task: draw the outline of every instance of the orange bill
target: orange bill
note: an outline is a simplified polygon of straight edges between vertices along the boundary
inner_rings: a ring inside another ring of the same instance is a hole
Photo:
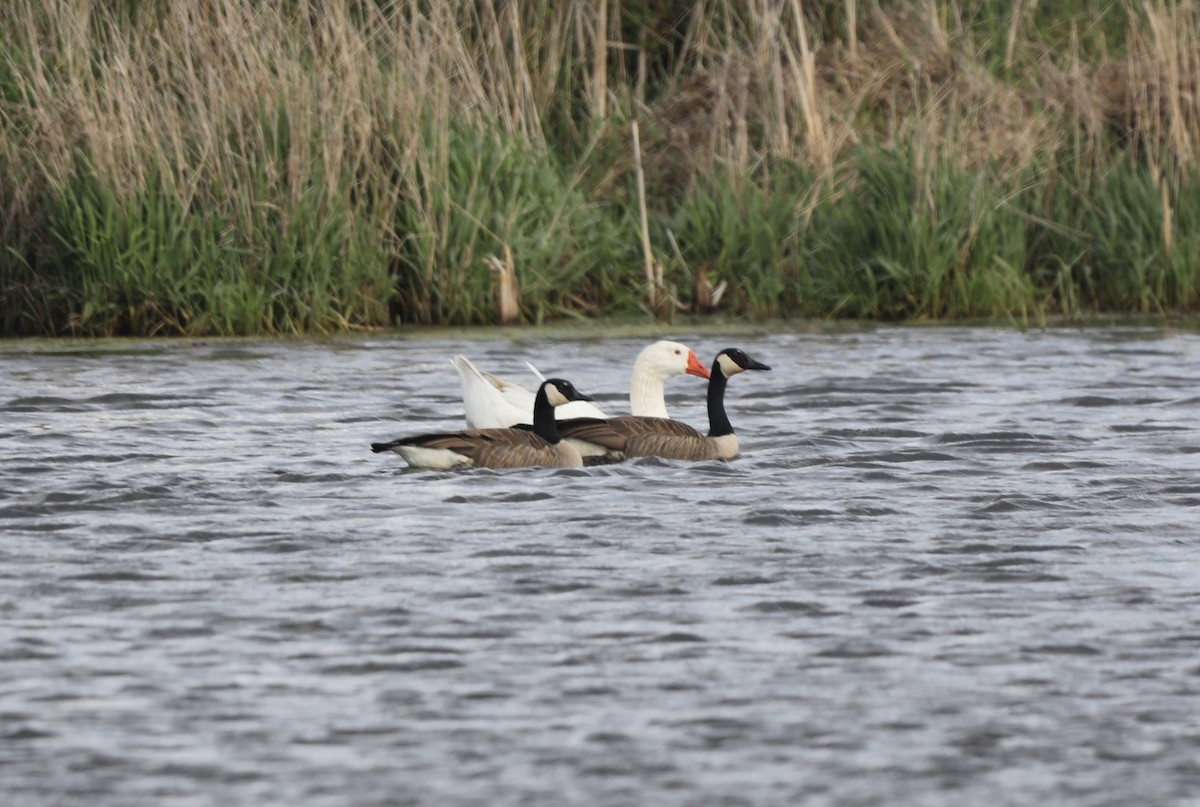
[[[698,359],[694,351],[689,351],[688,359],[687,374],[698,376],[708,380],[711,376],[709,369],[702,364]]]

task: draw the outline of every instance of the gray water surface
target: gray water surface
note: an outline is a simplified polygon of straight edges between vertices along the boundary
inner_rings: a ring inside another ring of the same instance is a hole
[[[679,333],[706,360],[735,344],[775,369],[732,378],[727,406],[745,452],[735,464],[644,461],[584,470],[412,472],[397,455],[371,455],[370,441],[459,426],[462,411],[450,356],[465,351],[484,367],[524,382],[523,360],[570,379],[614,413],[624,413],[629,366],[646,339],[549,340],[528,332],[489,341],[381,338],[327,342],[140,342],[69,346],[0,345],[0,801],[3,805],[1029,805],[1186,805],[1200,802],[1200,338],[1196,332],[1134,328],[1026,332],[987,328],[893,328],[733,337]],[[703,426],[703,381],[688,376],[668,386],[673,416]]]

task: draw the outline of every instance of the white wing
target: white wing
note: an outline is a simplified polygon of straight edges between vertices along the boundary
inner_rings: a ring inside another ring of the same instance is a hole
[[[520,423],[532,424],[533,393],[492,376],[481,373],[467,357],[458,354],[452,361],[459,374],[466,419],[469,428],[507,428]],[[518,400],[514,404],[502,391],[501,386],[509,388],[507,393]],[[524,399],[519,393],[529,400],[527,406],[523,404]]]
[[[459,354],[452,361],[459,374],[466,418],[469,428],[507,428],[519,423],[532,424],[532,416],[535,394],[529,390],[492,374],[479,371],[468,358]],[[560,419],[585,417],[607,419],[607,415],[589,402],[574,401],[556,408],[556,417]]]

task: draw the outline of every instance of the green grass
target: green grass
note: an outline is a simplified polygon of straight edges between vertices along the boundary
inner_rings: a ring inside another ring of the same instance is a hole
[[[17,283],[38,296],[59,326],[54,330],[93,336],[121,334],[233,334],[330,332],[378,322],[385,314],[392,287],[380,247],[356,222],[344,196],[326,192],[317,180],[294,200],[271,199],[269,193],[255,194],[241,212],[197,205],[192,210],[158,177],[122,200],[83,164],[67,183],[47,194],[43,223],[45,240],[35,274],[26,263]]]
[[[1043,189],[1040,209],[1036,211],[1044,223],[1031,234],[1031,276],[1043,287],[1054,290],[1053,307],[1057,313],[1078,314],[1089,311],[1127,311],[1164,313],[1195,309],[1200,302],[1200,178],[1195,171],[1159,177],[1135,160],[1126,158],[1115,161],[1102,174],[1069,169],[1054,173]],[[1166,245],[1164,219],[1170,219],[1171,245]]]
[[[1015,319],[1121,311],[1172,313],[1200,308],[1200,109],[1190,89],[1200,83],[1200,12],[1189,4],[1154,0],[1071,0],[1065,4],[912,2],[783,4],[636,2],[610,6],[609,30],[596,31],[594,1],[553,4],[361,3],[346,7],[217,0],[202,13],[187,4],[13,0],[0,13],[0,335],[53,335],[321,333],[402,325],[476,325],[497,321],[492,261],[513,255],[524,322],[648,314],[629,122],[642,122],[651,250],[682,305],[690,301],[698,274],[728,287],[718,313],[740,318]],[[597,115],[596,48],[605,54],[606,117]]]
[[[396,233],[401,245],[395,266],[397,297],[393,311],[398,322],[476,324],[495,321],[497,313],[491,290],[495,281],[487,259],[504,257],[506,247],[513,253],[524,302],[523,315],[529,322],[600,310],[620,301],[631,282],[623,266],[637,267],[628,223],[613,215],[613,210],[590,202],[578,186],[578,176],[553,156],[511,136],[452,124],[446,133],[427,128],[418,182],[419,194],[397,207]]]
[[[1021,271],[1024,255],[1023,233],[1025,220],[1014,200],[1019,188],[993,175],[963,171],[951,161],[911,149],[894,150],[865,149],[855,159],[857,181],[827,205],[819,207],[812,225],[812,263],[822,304],[843,315],[887,319],[1009,317],[1026,314],[1033,304],[1032,288]]]

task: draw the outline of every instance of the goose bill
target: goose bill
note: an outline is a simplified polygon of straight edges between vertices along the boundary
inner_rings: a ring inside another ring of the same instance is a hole
[[[693,351],[689,351],[686,374],[697,376],[708,380],[711,376],[710,370],[703,364],[702,364]]]

